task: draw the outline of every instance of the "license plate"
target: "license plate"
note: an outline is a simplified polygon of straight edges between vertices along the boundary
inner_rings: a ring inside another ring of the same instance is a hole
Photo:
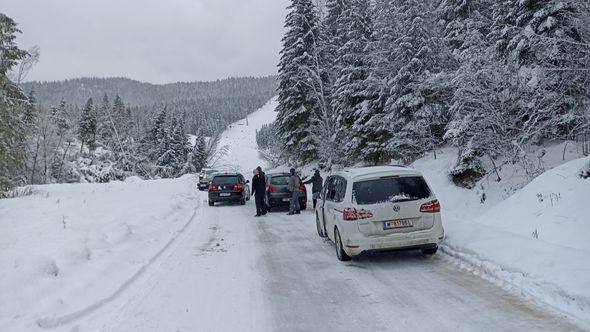
[[[398,220],[388,221],[384,222],[384,229],[392,229],[405,228],[409,228],[413,227],[413,224],[411,220],[407,219],[402,219]]]
[[[290,198],[283,198],[283,202],[290,202]]]
[[[219,196],[222,197],[228,197],[232,195],[229,193],[220,193]]]

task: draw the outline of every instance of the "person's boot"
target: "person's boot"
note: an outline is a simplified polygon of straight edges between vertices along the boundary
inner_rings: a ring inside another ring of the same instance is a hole
[[[288,213],[286,214],[288,215],[294,215],[295,213],[291,211]]]

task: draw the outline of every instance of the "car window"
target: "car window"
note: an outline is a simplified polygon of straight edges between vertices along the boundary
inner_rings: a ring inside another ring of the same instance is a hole
[[[274,176],[276,177],[272,177],[270,183],[274,185],[288,185],[290,178],[289,176]]]
[[[419,176],[414,176],[410,177],[395,177],[385,178],[356,182],[353,186],[353,202],[363,205],[374,204],[386,202],[396,202],[417,200],[430,197],[431,193],[429,188],[423,177]]]
[[[334,196],[333,200],[338,203],[343,201],[345,197],[346,192],[347,180],[340,176],[336,176],[334,179]]]
[[[337,192],[336,183],[337,182],[336,177],[331,177],[327,187],[327,193],[326,200],[331,201],[335,201],[336,197],[336,190]]]
[[[239,183],[239,180],[238,176],[234,176],[236,175],[232,176],[218,176],[214,177],[212,183],[216,185],[220,185],[233,184]]]

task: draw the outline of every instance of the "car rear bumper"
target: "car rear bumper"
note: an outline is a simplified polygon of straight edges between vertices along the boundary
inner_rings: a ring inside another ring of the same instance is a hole
[[[246,198],[246,197],[245,193],[241,192],[230,192],[230,196],[219,196],[220,192],[209,192],[209,193],[208,197],[210,202],[223,202],[240,201]]]
[[[268,198],[268,200],[267,204],[272,207],[283,206],[289,206],[290,202],[291,196],[285,195],[278,195],[276,196],[272,196]],[[299,200],[300,205],[306,205],[307,203],[307,199],[305,196],[301,196],[300,195]]]
[[[431,229],[406,233],[391,234],[382,236],[365,236],[358,232],[351,232],[351,236],[346,236],[341,233],[342,242],[344,251],[350,256],[354,256],[378,252],[408,250],[436,248],[444,240],[444,231],[441,225],[436,224]]]

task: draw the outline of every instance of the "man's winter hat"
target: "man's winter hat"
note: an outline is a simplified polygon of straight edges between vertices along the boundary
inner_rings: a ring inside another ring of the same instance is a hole
[[[296,169],[292,168],[290,170],[291,175],[294,175],[295,174],[295,170]]]
[[[260,167],[259,165],[256,169],[260,172],[262,171],[261,165]]]

